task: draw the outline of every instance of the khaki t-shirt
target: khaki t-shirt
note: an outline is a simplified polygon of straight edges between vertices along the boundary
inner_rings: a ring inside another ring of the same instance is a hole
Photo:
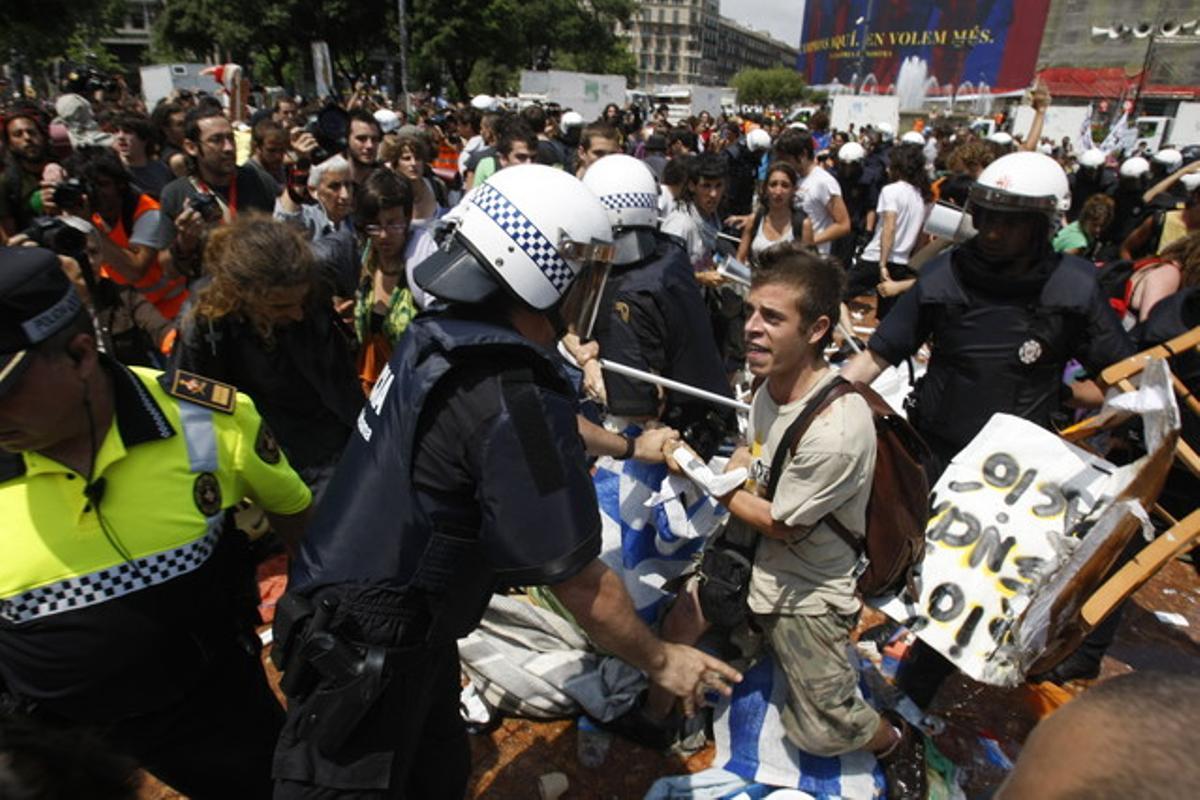
[[[813,419],[779,481],[771,509],[772,518],[801,530],[789,542],[761,536],[755,558],[748,600],[752,612],[818,615],[833,611],[850,615],[860,609],[853,573],[858,557],[821,518],[831,513],[850,530],[860,534],[865,528],[866,510],[876,458],[876,440],[872,415],[866,401],[856,393],[841,397]],[[784,432],[811,398],[837,374],[831,370],[801,399],[780,407],[762,386],[753,397],[748,435],[753,458],[747,490],[765,493],[773,456]],[[745,524],[732,519],[730,524]]]

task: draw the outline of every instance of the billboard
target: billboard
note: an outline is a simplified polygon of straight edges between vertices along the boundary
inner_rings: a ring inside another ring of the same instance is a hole
[[[928,71],[942,86],[969,82],[976,87],[985,82],[993,91],[1021,89],[1031,85],[1051,0],[821,0],[807,0],[798,67],[810,84],[850,83],[862,63],[864,74],[874,75],[882,92],[895,83],[900,65],[907,56],[918,56],[928,63]]]

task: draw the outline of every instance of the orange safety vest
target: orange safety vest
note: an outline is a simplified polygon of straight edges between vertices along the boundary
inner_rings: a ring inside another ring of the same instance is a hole
[[[101,275],[117,283],[126,285],[131,284],[154,305],[166,319],[175,319],[188,295],[186,279],[181,276],[167,278],[157,256],[138,281],[131,281],[108,263],[101,263]],[[122,248],[129,249],[129,232],[125,230],[125,220],[123,214],[107,235],[110,241]],[[159,209],[159,203],[148,195],[141,194],[132,217],[133,222],[149,211]],[[103,230],[104,222],[99,214],[93,214],[93,223]]]
[[[435,175],[445,181],[452,182],[458,178],[458,150],[448,143],[444,141],[439,144],[438,150],[431,164],[431,168]]]

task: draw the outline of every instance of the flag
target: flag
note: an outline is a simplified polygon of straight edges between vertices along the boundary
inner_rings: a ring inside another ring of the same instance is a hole
[[[786,704],[787,687],[785,677],[771,656],[767,655],[743,674],[743,681],[733,687],[733,697],[719,701],[715,711],[713,725],[716,753],[713,765],[753,782],[775,787],[799,789],[820,800],[827,798],[873,798],[883,796],[887,788],[882,770],[871,752],[859,751],[835,757],[814,756],[799,750],[786,737],[780,715]]]
[[[632,459],[621,461],[610,458],[597,460],[593,478],[602,521],[601,559],[622,578],[640,617],[649,624],[653,624],[671,594],[662,588],[666,582],[684,573],[707,540],[718,528],[729,512],[712,498],[695,488],[647,506],[646,502],[658,495],[669,475],[666,466],[642,463]]]
[[[1130,126],[1128,121],[1129,111],[1123,111],[1121,116],[1114,125],[1100,146],[1106,154],[1122,151],[1127,154],[1133,150],[1137,139],[1137,131],[1135,127]]]

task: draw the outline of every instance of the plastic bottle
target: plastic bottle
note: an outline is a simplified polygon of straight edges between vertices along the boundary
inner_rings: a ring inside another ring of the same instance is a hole
[[[612,740],[612,734],[601,728],[586,715],[581,715],[577,721],[577,757],[580,764],[587,768],[595,768],[602,765],[606,759]]]

